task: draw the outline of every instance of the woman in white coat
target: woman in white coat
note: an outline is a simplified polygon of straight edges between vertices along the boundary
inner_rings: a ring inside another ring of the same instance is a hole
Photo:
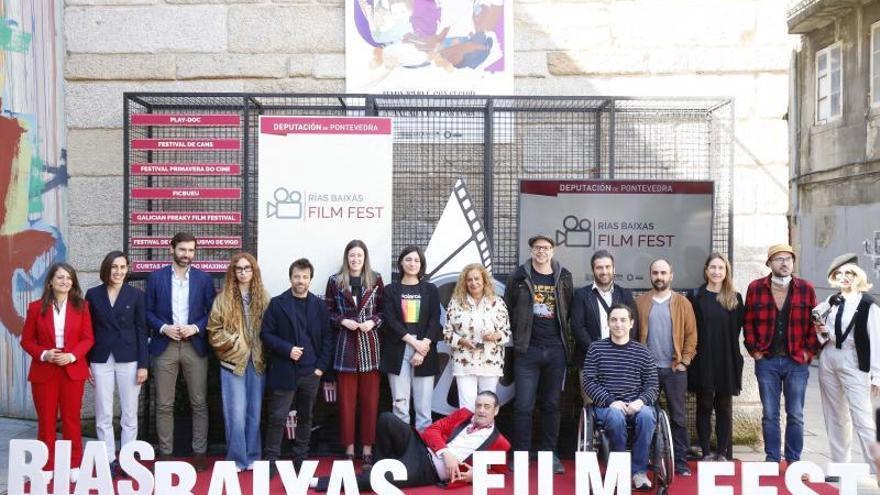
[[[857,265],[857,255],[848,253],[837,257],[829,267],[828,278],[831,287],[839,289],[839,293],[829,297],[826,301],[833,304],[824,324],[817,326],[820,342],[825,341],[820,355],[819,374],[823,410],[830,446],[831,461],[837,463],[850,462],[850,451],[854,424],[865,461],[874,469],[874,464],[870,448],[875,440],[874,412],[870,396],[880,397],[880,309],[868,293],[871,288],[864,271]]]

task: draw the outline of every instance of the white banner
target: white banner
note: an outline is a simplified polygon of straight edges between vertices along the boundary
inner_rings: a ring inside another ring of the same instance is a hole
[[[258,155],[259,173],[258,196],[259,213],[258,230],[258,255],[265,285],[273,296],[290,287],[288,268],[291,262],[302,257],[308,258],[316,268],[310,291],[323,295],[328,277],[339,269],[345,245],[352,239],[362,239],[368,247],[373,270],[379,272],[387,284],[391,279],[392,206],[392,126],[390,118],[353,117],[295,117],[261,116]]]

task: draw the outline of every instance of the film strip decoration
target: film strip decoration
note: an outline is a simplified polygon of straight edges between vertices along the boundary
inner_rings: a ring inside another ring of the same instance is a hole
[[[128,114],[128,209],[126,213],[130,233],[127,249],[130,253],[132,273],[150,272],[170,264],[169,249],[171,237],[178,231],[188,231],[197,236],[200,253],[193,266],[208,272],[220,273],[226,270],[230,253],[243,248],[243,191],[242,116],[234,113],[210,114],[135,113]]]
[[[466,264],[480,262],[491,274],[492,264],[491,246],[483,225],[463,179],[459,177],[454,184],[449,198],[426,249],[426,254],[429,271],[427,275],[428,279],[448,273],[458,273]]]

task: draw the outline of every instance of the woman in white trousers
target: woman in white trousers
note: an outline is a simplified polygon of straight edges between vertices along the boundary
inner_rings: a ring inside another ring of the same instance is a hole
[[[504,345],[510,340],[510,323],[507,308],[502,298],[496,296],[491,276],[482,264],[469,264],[461,271],[447,309],[444,337],[452,349],[453,373],[456,379],[460,407],[464,407],[473,411],[478,393],[487,390],[495,392],[499,378],[503,376],[504,356]]]
[[[112,251],[105,256],[100,268],[101,285],[89,289],[85,298],[89,303],[94,330],[95,344],[89,354],[91,381],[95,388],[95,414],[97,437],[106,444],[108,459],[111,463],[111,472],[115,475],[118,471],[115,436],[113,425],[114,407],[114,391],[118,389],[120,401],[121,446],[137,439],[138,431],[138,403],[140,388],[148,376],[149,361],[147,347],[147,332],[145,316],[145,297],[142,291],[126,283],[129,266],[127,254],[119,251]]]
[[[880,396],[880,309],[868,293],[871,288],[865,273],[857,264],[857,255],[845,254],[836,258],[829,267],[828,278],[831,286],[840,290],[839,294],[832,295],[825,301],[832,303],[832,307],[823,325],[817,325],[820,341],[825,341],[820,355],[819,374],[823,410],[830,446],[831,462],[849,463],[854,425],[865,461],[875,470],[873,459],[870,448],[875,441],[876,434],[871,396]]]

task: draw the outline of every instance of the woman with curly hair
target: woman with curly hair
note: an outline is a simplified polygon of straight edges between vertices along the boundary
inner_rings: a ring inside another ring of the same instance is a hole
[[[218,358],[221,366],[221,386],[227,446],[227,460],[235,461],[238,470],[253,470],[253,462],[260,459],[262,453],[260,432],[261,410],[265,381],[264,375],[265,363],[260,336],[262,318],[270,298],[263,285],[259,267],[255,258],[250,253],[242,252],[233,256],[227,269],[222,292],[215,298],[207,326],[208,341]]]
[[[459,402],[459,406],[473,410],[477,394],[485,390],[495,392],[499,378],[503,375],[504,355],[504,346],[510,339],[510,322],[506,306],[502,298],[496,296],[492,279],[485,267],[477,263],[467,265],[460,274],[447,309],[444,337],[452,349],[453,373],[456,378]]]

